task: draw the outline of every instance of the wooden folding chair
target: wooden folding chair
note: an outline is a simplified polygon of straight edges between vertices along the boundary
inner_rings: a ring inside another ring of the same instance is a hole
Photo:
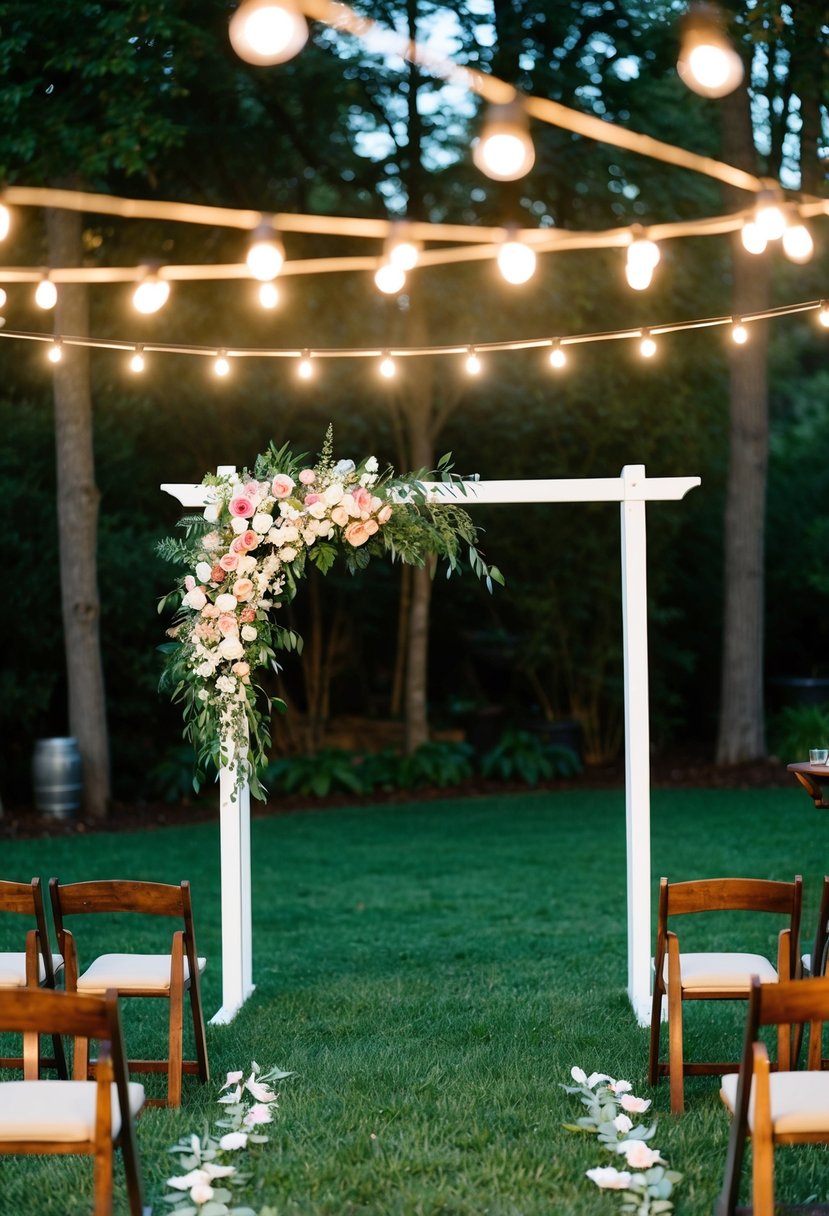
[[[62,957],[52,954],[50,946],[41,887],[39,878],[35,877],[28,883],[0,881],[0,913],[22,914],[29,917],[34,926],[26,932],[24,951],[0,952],[0,990],[15,989],[23,987],[37,988],[41,986],[54,989],[56,985],[56,975],[63,966]],[[66,1078],[68,1074],[63,1044],[59,1035],[52,1035],[53,1058],[41,1058],[39,1054],[39,1035],[32,1038],[24,1037],[24,1055],[17,1057],[0,1057],[0,1068],[23,1068],[25,1058],[34,1051],[38,1062],[38,1076],[40,1067],[54,1068],[60,1077]]]
[[[92,993],[113,989],[122,997],[147,997],[168,999],[170,1006],[167,1058],[155,1060],[128,1059],[129,1072],[168,1072],[167,1100],[147,1099],[147,1105],[180,1106],[183,1073],[197,1074],[203,1083],[210,1078],[199,979],[207,961],[197,955],[189,883],[183,880],[179,886],[140,881],[108,880],[62,885],[54,878],[50,879],[50,892],[59,946],[65,961],[65,990]],[[79,914],[101,914],[130,913],[177,918],[184,927],[174,931],[170,951],[162,954],[116,953],[99,955],[81,972],[74,937],[65,926],[65,918]],[[183,1060],[183,993],[189,992],[197,1056],[196,1061]],[[75,1063],[91,1069],[95,1063],[88,1060],[88,1041],[76,1040]]]
[[[0,1082],[0,1154],[82,1154],[94,1156],[94,1216],[109,1216],[113,1208],[113,1159],[116,1146],[122,1149],[131,1216],[142,1215],[142,1191],[133,1122],[144,1102],[143,1085],[128,1082],[116,994],[111,991],[102,996],[79,995],[56,991],[17,988],[0,991],[0,1031],[31,1029],[38,1033],[92,1037],[101,1043],[96,1080],[75,1079],[51,1081],[34,1079]]]
[[[663,876],[660,885],[649,1059],[649,1083],[655,1086],[661,1076],[670,1076],[671,1111],[676,1114],[684,1112],[684,1077],[688,1075],[710,1075],[738,1071],[739,1062],[688,1062],[684,1061],[682,1003],[691,1000],[747,1000],[753,975],[765,983],[778,982],[778,978],[793,979],[799,966],[799,939],[803,881],[799,876],[791,883],[758,879],[726,878],[690,881],[670,884]],[[681,953],[677,934],[668,928],[672,917],[709,911],[746,911],[772,913],[788,917],[788,925],[779,933],[777,968],[764,956],[748,953],[715,951],[699,953]],[[667,993],[669,1054],[668,1063],[659,1061],[662,1002]]]
[[[827,955],[829,948],[829,877],[824,876],[815,939],[811,954],[803,954],[802,959],[803,974],[807,976],[821,976],[827,973]]]
[[[774,1146],[780,1144],[829,1143],[829,1073],[820,1070],[822,1023],[829,1018],[829,977],[814,978],[764,985],[754,976],[751,986],[742,1061],[739,1074],[723,1076],[721,1098],[733,1115],[722,1190],[715,1206],[715,1216],[732,1216],[736,1212],[746,1137],[752,1137],[752,1209],[741,1209],[757,1216],[774,1216]],[[808,1071],[795,1072],[789,1048],[791,1025],[810,1024]],[[766,1046],[758,1039],[761,1026],[778,1025],[779,1063],[776,1071],[772,1071]],[[829,1205],[809,1206],[809,1213],[829,1212]]]

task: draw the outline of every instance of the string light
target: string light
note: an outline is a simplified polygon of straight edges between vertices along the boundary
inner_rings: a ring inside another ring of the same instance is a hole
[[[9,232],[11,225],[11,214],[8,208],[4,204],[0,204],[0,240],[5,239]]]
[[[556,340],[553,345],[549,355],[549,362],[552,367],[557,370],[564,368],[567,362],[567,357],[558,340]]]
[[[799,264],[804,264],[810,260],[814,251],[814,243],[810,232],[807,226],[801,222],[787,225],[782,234],[782,243],[784,252],[790,261]]]
[[[411,238],[407,233],[407,225],[397,222],[392,225],[386,241],[383,260],[405,272],[412,270],[418,263],[421,246],[419,242]]]
[[[693,3],[681,23],[681,45],[677,67],[680,77],[689,88],[704,96],[715,98],[722,97],[733,91],[741,82],[744,72],[742,60],[726,36],[720,12],[714,5],[706,3]]]
[[[40,280],[35,292],[35,302],[42,310],[50,310],[56,306],[58,294],[56,286],[46,273]]]
[[[473,161],[479,170],[494,180],[507,181],[516,180],[526,175],[533,167],[535,160],[535,151],[529,132],[528,118],[523,103],[517,99],[506,104],[491,105],[487,108],[481,135],[473,150]]]
[[[270,65],[287,61],[299,52],[307,41],[308,27],[304,17],[295,5],[289,0],[243,0],[231,19],[229,27],[229,37],[234,50],[241,59],[256,65]]]
[[[389,353],[386,351],[379,365],[379,371],[382,376],[387,379],[391,379],[395,377],[396,373],[396,367],[394,362]]]
[[[480,359],[477,354],[474,347],[470,347],[467,356],[465,364],[466,372],[470,375],[474,376],[480,374],[482,366]]]
[[[258,296],[261,307],[268,310],[272,310],[278,306],[280,297],[278,288],[272,282],[263,282],[258,289]]]
[[[148,271],[136,287],[132,297],[133,306],[139,313],[150,315],[159,311],[167,302],[170,292],[170,283],[160,277],[155,271]]]
[[[823,300],[821,303],[818,313],[818,320],[821,325],[826,328],[829,328],[829,301]]]
[[[2,308],[6,305],[7,301],[7,295],[6,291],[2,288],[0,288],[0,308]]]
[[[246,263],[253,277],[262,282],[268,282],[276,278],[282,269],[285,259],[285,248],[275,229],[271,223],[263,223],[254,231],[246,257]]]
[[[137,346],[132,356],[129,365],[132,372],[137,374],[143,372],[145,368],[145,362],[143,354],[143,347]]]
[[[626,276],[629,286],[635,290],[646,290],[651,284],[655,267],[659,263],[661,256],[658,245],[648,238],[634,235],[627,251],[626,268]]]
[[[774,197],[764,193],[755,210],[754,221],[760,233],[767,243],[779,239],[783,236],[786,226],[786,219],[782,209]]]
[[[405,285],[406,277],[405,271],[401,267],[390,262],[384,262],[377,270],[374,277],[375,284],[382,293],[389,295],[397,295]]]
[[[306,380],[312,379],[313,371],[311,359],[309,350],[304,350],[298,365],[297,373],[300,378]]]
[[[656,343],[647,330],[642,333],[640,345],[640,353],[643,358],[651,358],[655,355],[657,348]]]
[[[230,371],[230,363],[225,352],[220,350],[214,362],[213,369],[216,376],[221,378],[229,376]]]
[[[60,362],[62,358],[62,344],[60,339],[55,339],[51,344],[47,354],[47,358],[51,363],[56,364]]]
[[[514,285],[520,285],[528,281],[534,274],[536,267],[536,254],[532,248],[516,237],[508,235],[499,248],[497,255],[497,264],[501,274],[505,281]]]
[[[768,241],[755,221],[748,221],[743,226],[741,230],[741,240],[744,247],[747,252],[754,255],[759,255],[766,251]]]
[[[747,327],[740,321],[733,324],[731,330],[731,337],[734,343],[738,345],[743,345],[747,343],[749,336]]]

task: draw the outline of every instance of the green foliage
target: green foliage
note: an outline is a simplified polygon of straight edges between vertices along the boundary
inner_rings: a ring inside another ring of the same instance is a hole
[[[465,742],[433,741],[423,744],[410,755],[403,755],[400,760],[398,784],[405,788],[415,789],[427,786],[436,786],[442,788],[459,784],[472,775],[474,750]]]
[[[781,758],[791,762],[808,760],[810,748],[829,747],[829,703],[821,705],[798,705],[786,707],[770,719],[768,725],[769,744],[773,753]]]
[[[274,799],[281,793],[325,797],[333,793],[344,792],[356,794],[366,792],[360,772],[355,768],[355,758],[347,751],[335,748],[324,748],[315,753],[274,759],[268,764],[263,775],[263,784]]]
[[[495,777],[505,780],[520,780],[531,786],[554,777],[568,777],[581,773],[582,767],[578,757],[570,748],[548,743],[531,732],[523,730],[510,730],[505,732],[498,744],[483,756],[480,769],[485,777]]]

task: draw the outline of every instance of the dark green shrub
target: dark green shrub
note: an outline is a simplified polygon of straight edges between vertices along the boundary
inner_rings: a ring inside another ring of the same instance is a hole
[[[270,763],[265,770],[263,783],[273,796],[278,797],[280,792],[324,797],[337,792],[364,793],[365,789],[359,765],[355,764],[355,755],[342,749],[326,748],[315,753],[278,758]]]
[[[474,749],[466,742],[448,742],[436,741],[423,744],[413,754],[399,757],[399,786],[410,789],[428,786],[446,787],[459,784],[473,775],[473,763]]]
[[[776,755],[789,762],[808,759],[810,748],[829,747],[829,704],[788,706],[769,720],[768,729],[770,749]]]
[[[535,785],[541,780],[576,775],[582,771],[582,766],[577,756],[570,748],[548,744],[529,731],[515,729],[506,731],[498,744],[483,757],[481,764],[482,773],[485,777],[524,781],[527,785]]]

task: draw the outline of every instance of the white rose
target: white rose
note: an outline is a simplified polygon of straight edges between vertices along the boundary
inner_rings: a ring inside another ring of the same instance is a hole
[[[248,522],[246,518],[242,517],[234,516],[231,521],[231,528],[235,535],[240,535],[247,530]]]
[[[373,455],[368,457],[364,465],[365,471],[369,473],[376,473],[378,470],[378,461]]]
[[[234,613],[237,607],[237,601],[234,595],[226,593],[222,593],[216,597],[215,605],[220,613]]]
[[[256,640],[257,632],[255,628],[251,624],[242,625],[241,636],[244,641],[251,642]]]
[[[229,694],[234,692],[236,688],[237,682],[236,677],[223,675],[218,678],[216,682],[216,686],[218,691]]]
[[[257,563],[255,558],[248,554],[240,556],[237,566],[237,574],[248,574],[256,568]]]
[[[322,501],[328,506],[336,505],[343,498],[343,486],[339,483],[333,483],[322,493]]]
[[[291,524],[284,525],[278,530],[275,542],[277,544],[291,544],[299,539],[299,531],[297,527]]]
[[[202,561],[197,564],[195,571],[197,579],[201,583],[206,583],[210,581],[212,569],[209,563]]]
[[[329,520],[322,520],[317,527],[317,533],[320,538],[325,539],[329,538],[333,535],[334,529],[333,523]]]
[[[203,515],[206,521],[211,522],[216,522],[219,517],[219,504],[211,503],[204,508]]]
[[[190,608],[197,610],[201,610],[207,603],[207,597],[200,587],[193,587],[183,598],[183,603]]]
[[[244,647],[238,636],[234,634],[230,634],[225,637],[219,645],[217,649],[220,656],[225,659],[232,660],[240,659],[244,654]]]
[[[326,515],[328,508],[327,504],[323,501],[319,501],[312,504],[307,510],[308,515],[315,519],[321,519]]]
[[[295,519],[299,516],[299,511],[291,505],[284,499],[279,502],[279,510],[283,518],[291,519]]]
[[[284,562],[289,562],[293,560],[297,557],[298,550],[294,547],[290,546],[286,546],[279,550],[279,558]]]
[[[206,702],[209,698],[209,693],[204,689],[200,689],[197,695],[199,700]]]
[[[209,661],[206,661],[197,668],[197,675],[205,679],[209,678],[213,675],[214,669],[213,663]]]
[[[316,529],[311,525],[309,525],[302,531],[302,537],[305,544],[309,546],[313,545],[317,537]]]
[[[259,512],[253,516],[251,523],[252,529],[261,535],[266,534],[273,525],[273,519],[272,515],[263,512]]]

